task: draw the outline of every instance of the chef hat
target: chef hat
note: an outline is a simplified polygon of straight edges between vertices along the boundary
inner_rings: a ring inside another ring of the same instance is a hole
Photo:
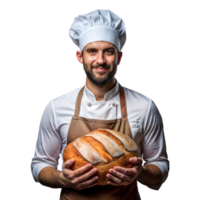
[[[75,20],[72,25],[69,32],[69,35],[73,41],[80,49],[81,52],[87,44],[92,42],[99,41],[104,41],[109,42],[115,45],[119,51],[121,50],[126,40],[126,34],[125,25],[122,19],[109,10],[97,10],[84,15],[79,15]]]

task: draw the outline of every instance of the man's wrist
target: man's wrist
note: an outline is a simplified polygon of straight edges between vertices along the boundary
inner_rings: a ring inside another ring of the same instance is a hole
[[[61,186],[61,188],[68,188],[69,186],[69,185],[66,180],[66,178],[63,172],[60,172],[59,177],[59,182]]]
[[[141,166],[141,169],[136,179],[137,179],[137,180],[142,178],[145,174],[145,168],[144,170],[145,166]]]
[[[65,184],[63,172],[59,171],[52,167],[45,167],[44,170],[43,168],[39,174],[39,182],[43,185],[54,188],[62,188],[66,187]]]
[[[140,173],[137,178],[138,181],[143,184],[148,186],[152,186],[157,185],[162,183],[162,173],[160,169],[160,168],[155,165],[151,164],[153,165],[144,166],[143,165]]]

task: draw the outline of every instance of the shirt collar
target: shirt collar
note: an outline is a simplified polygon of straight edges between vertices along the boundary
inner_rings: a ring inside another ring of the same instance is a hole
[[[110,100],[118,94],[119,90],[119,84],[116,79],[116,83],[114,87],[115,88],[113,88],[106,93],[105,93],[104,97],[104,101],[106,101]],[[87,100],[96,101],[96,97],[95,96],[86,86],[85,84],[84,93],[84,94]]]

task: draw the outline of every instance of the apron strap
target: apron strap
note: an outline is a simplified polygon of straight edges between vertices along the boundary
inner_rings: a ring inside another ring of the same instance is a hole
[[[74,117],[78,117],[79,116],[81,101],[84,89],[84,86],[79,92],[76,102],[75,111]]]
[[[127,117],[126,101],[125,96],[125,95],[123,87],[119,84],[120,99],[121,113],[122,118]],[[74,117],[78,117],[79,116],[81,101],[85,85],[79,92],[76,102],[75,111]]]
[[[122,86],[119,84],[120,99],[121,113],[121,118],[127,117],[127,115],[126,102],[124,90]]]

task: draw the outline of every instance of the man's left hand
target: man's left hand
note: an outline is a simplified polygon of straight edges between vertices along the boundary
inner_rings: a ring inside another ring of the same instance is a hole
[[[108,181],[108,185],[118,186],[122,186],[131,184],[139,174],[141,172],[142,168],[142,158],[137,157],[133,157],[128,160],[134,165],[130,168],[125,168],[117,166],[113,168],[115,169],[110,169],[108,174],[107,175]]]

